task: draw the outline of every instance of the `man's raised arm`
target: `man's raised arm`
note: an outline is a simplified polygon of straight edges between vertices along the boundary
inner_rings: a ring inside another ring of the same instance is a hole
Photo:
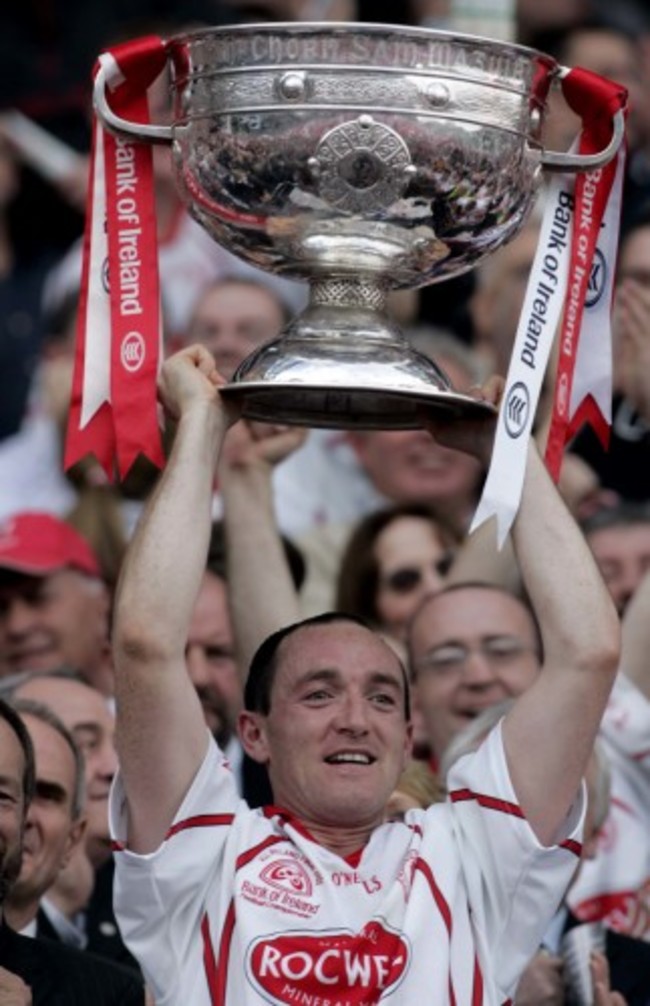
[[[129,811],[129,847],[138,852],[152,851],[161,843],[206,753],[208,738],[201,707],[186,670],[185,650],[190,618],[204,571],[209,542],[213,480],[221,444],[230,420],[217,390],[220,379],[211,356],[201,347],[189,348],[164,364],[159,384],[160,397],[168,411],[179,421],[172,454],[140,521],[126,556],[116,595],[113,640],[116,683],[117,717],[116,741]]]
[[[521,575],[540,628],[544,652],[542,670],[533,685],[518,699],[504,721],[503,736],[512,781],[521,807],[541,843],[552,844],[577,794],[616,673],[620,646],[620,629],[617,614],[588,546],[541,461],[535,444],[530,444],[521,505],[511,533]],[[474,453],[487,463],[491,434],[486,425],[451,424],[443,429],[436,424],[430,426],[433,435],[444,445]],[[496,403],[500,392],[499,379],[493,379],[483,388],[482,397]]]
[[[618,616],[588,546],[560,496],[540,458],[535,445],[530,445],[521,507],[513,528],[514,546],[522,576],[541,631],[544,655],[542,669],[537,679],[507,715],[504,725],[504,742],[511,775],[520,805],[541,843],[552,844],[574,800],[592,748],[614,679],[619,659],[620,631]]]

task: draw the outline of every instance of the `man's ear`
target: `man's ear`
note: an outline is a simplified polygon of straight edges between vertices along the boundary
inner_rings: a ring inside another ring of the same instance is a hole
[[[262,714],[244,710],[239,713],[238,720],[238,732],[242,746],[249,757],[261,764],[268,764],[270,759],[266,734],[266,719]]]

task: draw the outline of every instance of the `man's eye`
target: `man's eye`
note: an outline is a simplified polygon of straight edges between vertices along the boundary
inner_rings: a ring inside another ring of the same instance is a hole
[[[308,693],[304,696],[305,700],[310,701],[319,701],[328,699],[330,697],[330,693],[323,689],[317,689],[319,690],[312,691]]]
[[[380,705],[391,706],[391,707],[395,705],[395,699],[393,695],[386,693],[377,693],[371,697],[373,702]]]

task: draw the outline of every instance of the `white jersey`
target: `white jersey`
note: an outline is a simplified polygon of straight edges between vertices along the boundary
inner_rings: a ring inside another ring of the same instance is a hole
[[[507,770],[499,727],[476,754],[460,760],[450,775],[450,800],[427,810],[409,812],[406,822],[380,826],[359,854],[344,859],[315,842],[298,822],[274,807],[252,812],[238,797],[221,753],[213,743],[162,846],[149,856],[125,851],[126,807],[121,782],[116,779],[111,798],[111,819],[116,851],[115,909],[126,944],[139,961],[159,1006],[372,1006],[380,1001],[400,1006],[499,1006],[509,1000],[521,972],[533,955],[577,865],[583,800],[577,802],[566,824],[567,838],[549,849],[540,846],[517,805]]]
[[[578,878],[570,893],[569,904],[575,915],[583,921],[603,919],[611,929],[650,941],[650,701],[626,678],[619,673],[603,719],[600,736],[611,766],[611,801],[608,816],[599,836],[596,859],[584,863]]]

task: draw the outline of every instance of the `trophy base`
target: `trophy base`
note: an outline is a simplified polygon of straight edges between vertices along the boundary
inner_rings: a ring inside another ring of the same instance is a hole
[[[239,366],[230,383],[220,389],[223,396],[238,403],[243,417],[266,422],[338,429],[412,429],[422,427],[424,414],[448,418],[488,418],[494,415],[493,407],[454,390],[443,370],[427,356],[413,349],[397,326],[383,312],[387,292],[377,278],[352,276],[314,279],[311,283],[311,299],[307,309],[291,321],[279,338],[260,347]]]
[[[489,404],[454,391],[440,391],[432,388],[412,389],[388,387],[321,386],[285,382],[273,384],[261,381],[226,385],[219,390],[225,398],[239,405],[242,415],[249,419],[276,424],[296,425],[316,428],[373,430],[399,429],[404,430],[421,428],[426,417],[443,420],[490,420],[497,411]]]

